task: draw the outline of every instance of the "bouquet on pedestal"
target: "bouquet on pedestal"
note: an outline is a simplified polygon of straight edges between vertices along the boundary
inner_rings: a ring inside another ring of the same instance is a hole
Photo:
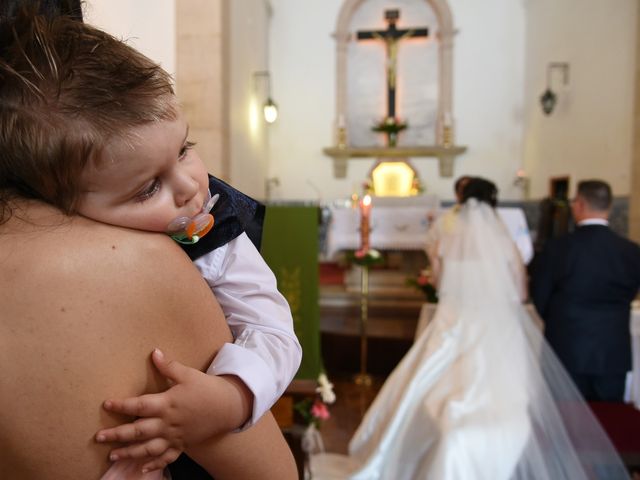
[[[333,389],[333,385],[328,379],[325,373],[321,373],[318,378],[318,386],[316,389],[316,399],[307,398],[294,404],[294,410],[301,416],[307,427],[303,435],[301,445],[304,452],[308,454],[324,452],[324,445],[319,431],[318,430],[322,422],[330,418],[330,413],[327,405],[334,403],[336,399]]]
[[[411,277],[407,279],[406,284],[410,286],[414,287],[419,290],[425,295],[427,302],[432,303],[437,303],[438,301],[437,291],[429,270],[423,270],[415,277]]]

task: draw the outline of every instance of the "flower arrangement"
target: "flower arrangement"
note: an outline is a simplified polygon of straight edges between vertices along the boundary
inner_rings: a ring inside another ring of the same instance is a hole
[[[353,252],[349,252],[347,257],[349,261],[357,265],[362,266],[371,266],[380,264],[384,262],[384,259],[380,251],[373,249],[368,249],[366,250],[360,249]]]
[[[424,192],[425,191],[425,187],[424,186],[420,181],[418,177],[417,176],[413,179],[412,184],[411,191],[411,195],[418,195]]]
[[[408,128],[408,124],[402,121],[396,117],[387,117],[382,120],[374,125],[371,129],[375,132],[385,133],[387,136],[387,142],[389,147],[395,147],[397,143],[398,133],[404,129]]]
[[[363,195],[374,195],[374,190],[373,183],[371,179],[366,179],[362,184]]]
[[[417,277],[411,277],[407,279],[406,284],[410,286],[414,287],[421,291],[425,296],[427,301],[430,303],[437,303],[438,301],[437,291],[430,274],[429,270],[422,270]]]
[[[374,125],[371,130],[375,132],[390,134],[391,132],[396,134],[405,129],[408,128],[408,124],[402,121],[396,117],[386,117]]]
[[[319,427],[322,422],[330,418],[330,413],[327,405],[335,403],[336,397],[333,388],[333,384],[328,379],[325,373],[321,373],[318,378],[318,386],[316,389],[317,396],[313,399],[307,398],[294,404],[295,411],[298,412],[308,427],[312,426],[315,428]]]

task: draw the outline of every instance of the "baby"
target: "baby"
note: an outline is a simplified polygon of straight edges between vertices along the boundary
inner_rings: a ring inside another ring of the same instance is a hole
[[[141,417],[134,422],[98,432],[95,439],[100,442],[120,441],[130,443],[111,452],[111,460],[151,457],[142,470],[147,471],[162,468],[176,459],[184,448],[219,434],[251,426],[274,404],[292,379],[301,361],[301,348],[294,333],[291,313],[287,302],[278,291],[275,278],[247,234],[264,211],[259,204],[214,177],[210,177],[188,138],[189,128],[174,96],[169,75],[142,54],[98,30],[82,25],[75,30],[62,22],[65,32],[57,32],[55,23],[48,30],[47,48],[29,45],[21,71],[0,63],[0,74],[21,76],[19,106],[4,109],[16,117],[15,130],[29,140],[15,150],[24,152],[22,159],[7,159],[0,174],[3,188],[50,203],[68,214],[79,214],[104,223],[153,232],[165,232],[181,242],[217,298],[233,334],[234,344],[226,344],[218,353],[205,374],[165,358],[158,349],[151,356],[157,368],[173,385],[165,392],[133,398],[107,400],[103,406],[110,411]]]

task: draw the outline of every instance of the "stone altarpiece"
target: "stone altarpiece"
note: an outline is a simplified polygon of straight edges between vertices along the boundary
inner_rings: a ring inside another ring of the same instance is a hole
[[[453,162],[456,156],[464,152],[467,148],[454,145],[454,126],[452,109],[453,45],[455,33],[451,13],[445,0],[346,0],[339,14],[334,36],[336,43],[336,89],[335,146],[324,149],[324,153],[334,159],[334,175],[339,178],[346,176],[347,160],[354,158],[368,158],[404,160],[417,157],[434,157],[439,159],[440,173],[444,177],[453,176]],[[400,133],[397,145],[388,145],[384,136],[371,130],[373,125],[384,120],[388,112],[388,95],[384,95],[390,82],[388,72],[392,60],[395,73],[395,116],[408,123],[408,128]],[[392,26],[388,19],[389,10],[398,12],[397,28],[405,33],[396,37],[391,58],[388,41],[385,49],[382,36]],[[367,35],[362,32],[380,32]]]

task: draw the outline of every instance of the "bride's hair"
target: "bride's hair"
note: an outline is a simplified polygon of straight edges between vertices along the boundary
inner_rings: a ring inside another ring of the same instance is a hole
[[[462,203],[466,203],[469,199],[473,198],[480,202],[486,203],[492,207],[496,207],[498,190],[495,184],[488,180],[478,177],[472,177],[463,188],[462,197]]]

